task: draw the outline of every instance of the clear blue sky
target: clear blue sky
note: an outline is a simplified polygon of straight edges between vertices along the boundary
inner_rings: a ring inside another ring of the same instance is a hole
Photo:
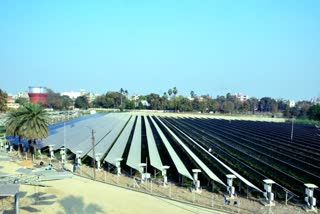
[[[258,97],[271,96],[275,98],[308,99],[320,95],[320,0],[257,0],[251,1],[219,0],[197,0],[191,1],[177,0],[141,1],[133,0],[123,1],[119,0],[83,1],[29,1],[0,0],[0,88],[12,93],[26,90],[28,86],[45,86],[59,92],[83,89],[98,93],[125,88],[131,93],[146,94],[150,92],[162,93],[175,85],[181,94],[188,95],[192,89],[199,95],[207,93],[211,95],[239,92]]]

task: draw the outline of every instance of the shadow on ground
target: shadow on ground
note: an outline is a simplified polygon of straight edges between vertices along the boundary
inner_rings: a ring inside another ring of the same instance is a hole
[[[83,197],[69,196],[59,200],[59,202],[62,206],[64,210],[63,212],[59,212],[56,214],[62,214],[66,213],[71,214],[89,214],[87,213],[93,214],[106,213],[100,206],[96,204],[91,204],[93,203],[86,205],[84,204]]]

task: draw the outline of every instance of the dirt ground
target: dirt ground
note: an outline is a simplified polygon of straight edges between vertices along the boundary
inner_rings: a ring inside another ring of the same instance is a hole
[[[219,213],[205,208],[201,208],[172,201],[129,190],[98,182],[75,176],[69,179],[50,181],[46,182],[51,187],[39,187],[24,185],[20,186],[20,214],[33,213],[54,213],[58,214],[63,213],[73,214],[102,213],[141,213],[175,213],[179,214],[186,213],[197,213],[201,214],[212,213]],[[14,174],[15,170],[21,167],[19,164],[9,161],[1,161],[0,164],[1,165],[0,172]],[[13,198],[5,198],[0,204],[0,211],[4,209],[12,209]],[[13,213],[12,210],[3,213]]]
[[[44,182],[51,187],[38,187],[27,185],[20,185],[20,214],[33,213],[54,213],[58,214],[67,213],[75,214],[108,213],[137,213],[141,214],[146,213],[182,213],[196,213],[200,214],[215,213],[222,213],[213,210],[171,200],[143,193],[137,191],[143,191],[168,197],[169,190],[159,186],[154,183],[151,191],[150,183],[138,184],[135,191],[127,189],[132,187],[134,180],[124,175],[118,177],[111,173],[106,172],[102,170],[97,172],[97,178],[100,182],[77,176],[67,179]],[[218,194],[213,194],[209,191],[203,190],[201,194],[193,194],[185,188],[171,185],[170,193],[171,197],[182,201],[197,202],[206,199],[207,206],[210,207],[211,203],[215,203],[215,207],[220,208],[219,204],[223,205],[223,196]],[[250,213],[269,213],[268,208],[263,206],[256,201],[249,200],[245,198],[238,198],[239,206],[240,209],[232,210],[243,214],[243,209],[247,210],[251,210]],[[0,161],[0,173],[17,174],[16,170],[26,165],[25,161],[21,162],[14,157],[15,161]],[[277,203],[276,207],[272,207],[272,212],[281,214],[290,213],[306,213],[300,207],[294,206],[287,206]],[[0,200],[0,211],[7,210],[3,213],[13,213],[12,208],[13,197]],[[82,177],[91,174],[92,168],[83,166]],[[113,185],[123,186],[124,188],[118,187]],[[111,184],[102,183],[105,181]]]

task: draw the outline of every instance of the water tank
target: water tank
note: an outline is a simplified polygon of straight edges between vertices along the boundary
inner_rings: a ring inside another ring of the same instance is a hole
[[[29,87],[29,91],[28,95],[29,95],[30,102],[36,103],[40,103],[44,104],[46,102],[47,92],[46,88],[44,87]]]

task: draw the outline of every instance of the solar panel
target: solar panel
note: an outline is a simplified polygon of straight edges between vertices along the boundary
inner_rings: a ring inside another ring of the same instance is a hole
[[[145,122],[147,139],[149,155],[150,157],[150,161],[151,165],[161,171],[163,170],[163,167],[159,153],[156,145],[152,131],[147,117],[144,117]]]
[[[91,137],[91,129],[95,129],[96,132],[105,134],[112,129],[110,128],[107,130],[105,130],[105,124],[108,124],[108,120],[109,120],[115,116],[112,114],[108,114],[104,116],[96,118],[90,118],[86,120],[81,121],[74,124],[63,127],[57,129],[55,134],[51,135],[43,141],[43,145],[46,146],[50,145],[54,145],[54,151],[64,146],[64,141],[67,148],[71,150],[76,147],[82,142],[86,140],[90,141]]]
[[[104,160],[111,164],[116,165],[117,159],[122,158],[122,156],[123,154],[132,130],[134,124],[135,118],[136,117],[131,117],[128,123],[111,149]]]
[[[4,197],[13,196],[19,192],[19,186],[21,185],[15,184],[6,184],[4,185],[0,185],[0,197]]]
[[[100,141],[96,143],[95,149],[95,153],[105,154],[109,149],[119,135],[122,130],[130,117],[130,114],[124,113],[125,114],[120,114],[115,118],[113,120],[111,124],[110,124],[112,129],[110,133],[105,137],[100,140]],[[88,153],[89,156],[93,158],[93,155],[92,148]]]
[[[155,122],[152,117],[150,117],[152,122],[154,125],[162,140],[173,162],[179,173],[180,174],[192,180],[193,180],[193,178],[179,157],[174,150],[165,136],[162,131],[159,127]]]
[[[213,180],[225,186],[226,186],[209,168],[189,149],[180,139],[180,138],[173,133],[161,120],[159,120],[161,124],[165,127],[174,138],[186,151],[192,158],[203,171]]]
[[[208,154],[224,167],[228,170],[238,178],[246,184],[251,187],[255,189],[260,192],[264,192],[257,187],[249,181],[240,175],[228,166],[225,164],[220,160],[206,150],[190,137],[183,132],[179,129],[176,126],[175,128],[189,139],[200,148],[205,152]]]
[[[127,163],[126,164],[132,168],[137,169],[135,170],[140,170],[141,158],[141,140],[142,142],[141,133],[141,116],[138,116],[134,132],[133,137],[130,148],[128,156]]]

